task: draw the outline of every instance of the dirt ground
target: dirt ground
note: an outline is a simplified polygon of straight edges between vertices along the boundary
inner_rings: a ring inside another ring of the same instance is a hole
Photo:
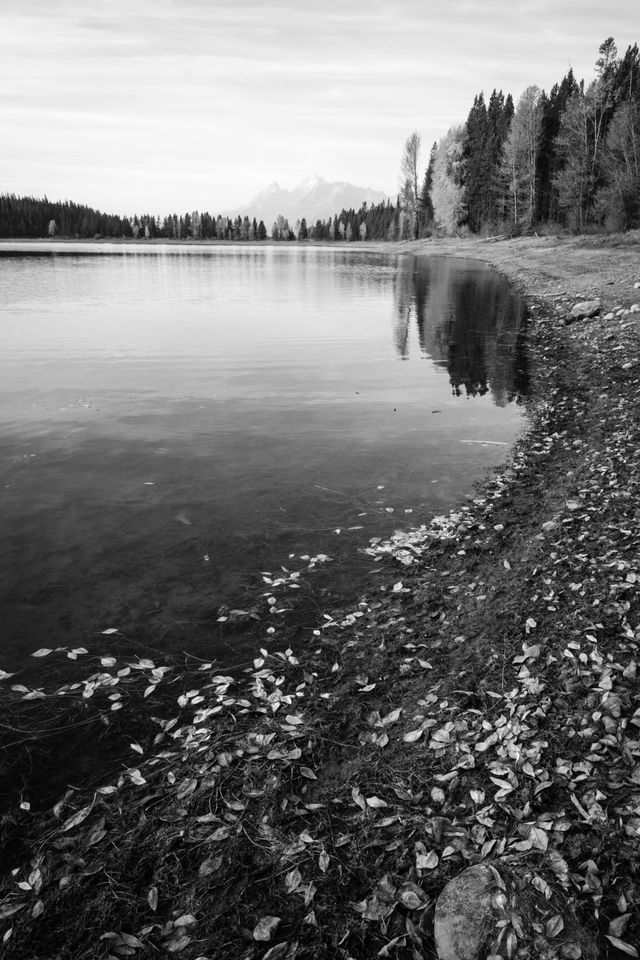
[[[490,865],[497,884],[485,917],[479,959],[538,960],[639,957],[640,932],[640,711],[637,670],[640,653],[640,312],[629,311],[640,299],[640,234],[604,238],[422,241],[398,249],[478,258],[491,263],[521,288],[531,306],[529,349],[534,377],[529,429],[501,470],[443,521],[379,544],[380,587],[332,616],[318,633],[318,646],[306,656],[261,651],[243,679],[219,676],[203,664],[168,712],[155,693],[161,685],[155,664],[105,664],[78,686],[79,710],[93,710],[107,732],[113,724],[109,700],[116,683],[128,702],[156,712],[156,735],[138,743],[120,777],[96,791],[73,790],[53,811],[16,810],[2,825],[31,852],[27,862],[5,877],[0,888],[0,929],[6,958],[166,957],[262,960],[396,957],[402,960],[435,959],[434,923],[437,900],[447,883],[472,864]],[[600,316],[566,325],[565,317],[577,300],[602,298]]]

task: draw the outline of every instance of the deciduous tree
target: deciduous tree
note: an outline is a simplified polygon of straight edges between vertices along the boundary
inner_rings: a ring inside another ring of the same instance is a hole
[[[417,132],[413,132],[405,142],[401,163],[401,180],[400,191],[401,205],[405,223],[406,234],[414,238],[418,237],[419,176],[418,172],[421,146],[421,138]]]
[[[435,221],[438,227],[446,233],[454,234],[467,215],[464,198],[464,127],[458,126],[451,128],[445,136],[439,141],[435,155],[433,173],[433,184],[431,194]]]
[[[530,227],[535,218],[537,197],[536,192],[538,181],[537,170],[542,114],[540,90],[535,86],[530,86],[524,92],[518,103],[504,148],[502,170],[507,189],[510,217],[511,222],[517,227]]]

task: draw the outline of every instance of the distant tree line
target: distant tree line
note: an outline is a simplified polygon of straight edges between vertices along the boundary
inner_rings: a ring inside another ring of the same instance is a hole
[[[47,198],[19,197],[12,194],[0,195],[0,236],[7,238],[38,238],[58,235],[69,237],[92,238],[98,235],[106,237],[132,237],[132,227],[128,218],[104,214],[87,206],[67,201],[63,202],[51,202]]]
[[[385,202],[369,206],[365,203],[358,211],[350,209],[308,225],[305,217],[291,225],[286,217],[279,216],[268,231],[263,221],[239,216],[234,218],[197,211],[169,215],[163,218],[147,214],[135,215],[131,218],[107,215],[86,206],[69,202],[52,202],[47,199],[11,195],[0,195],[0,236],[15,239],[58,237],[85,239],[104,238],[241,241],[282,240],[315,240],[322,241],[366,239],[370,237],[395,239],[400,212],[399,203]]]
[[[636,43],[621,58],[611,37],[600,46],[593,82],[577,81],[571,71],[547,93],[535,86],[527,87],[515,106],[511,95],[494,89],[487,103],[483,91],[476,95],[465,123],[452,127],[431,149],[424,176],[420,175],[421,136],[412,132],[403,148],[399,189],[396,199],[342,211],[312,224],[303,218],[292,225],[282,215],[270,226],[247,216],[234,218],[197,211],[160,217],[145,214],[126,217],[107,215],[84,205],[11,195],[0,195],[0,236],[12,238],[61,237],[242,241],[336,241],[413,239],[439,233],[517,234],[549,226],[579,232],[598,229],[621,230],[640,227],[640,54]]]

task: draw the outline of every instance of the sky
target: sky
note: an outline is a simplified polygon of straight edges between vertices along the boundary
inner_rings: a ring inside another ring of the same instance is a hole
[[[396,194],[403,143],[414,129],[422,136],[424,168],[431,144],[467,116],[476,93],[500,89],[517,99],[531,83],[548,90],[572,67],[577,78],[593,79],[599,44],[612,35],[622,56],[628,45],[640,41],[639,0],[402,0],[0,0],[0,192],[75,200],[114,214],[179,212],[197,209],[218,213],[244,203],[272,181],[289,188],[312,173]]]

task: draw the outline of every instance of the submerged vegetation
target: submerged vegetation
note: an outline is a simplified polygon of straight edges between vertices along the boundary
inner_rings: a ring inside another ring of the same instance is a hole
[[[443,887],[469,865],[487,864],[495,881],[481,955],[507,959],[637,957],[640,938],[640,708],[636,687],[640,642],[638,498],[640,469],[640,309],[633,305],[637,240],[608,259],[598,250],[599,278],[580,270],[584,293],[608,292],[600,319],[565,325],[577,288],[561,281],[546,299],[533,300],[529,349],[533,382],[530,428],[506,465],[460,508],[422,528],[370,546],[381,567],[380,585],[371,595],[321,618],[309,649],[294,652],[271,633],[246,668],[221,675],[212,663],[167,664],[108,653],[88,664],[85,649],[36,652],[34,664],[69,662],[76,673],[61,680],[4,675],[3,723],[8,751],[19,740],[16,763],[37,763],[39,749],[61,726],[85,724],[114,762],[100,781],[72,786],[54,802],[27,787],[3,814],[3,846],[11,855],[0,889],[0,933],[7,958],[163,957],[200,958],[433,958],[434,912]],[[291,584],[271,581],[275,607]],[[564,250],[563,263],[585,253],[587,247]]]

